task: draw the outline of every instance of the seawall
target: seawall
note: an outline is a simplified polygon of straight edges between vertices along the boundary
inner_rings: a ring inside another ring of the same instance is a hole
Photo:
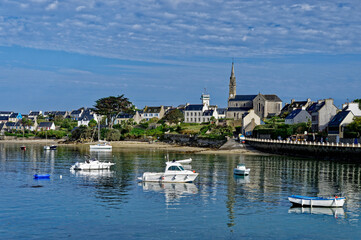
[[[338,143],[340,144],[332,143],[308,142],[290,142],[283,140],[275,140],[263,139],[247,138],[246,143],[258,150],[265,152],[276,154],[296,156],[309,157],[319,159],[340,160],[344,161],[361,162],[361,144]]]
[[[179,134],[165,134],[163,140],[161,140],[167,143],[173,143],[184,146],[201,147],[214,148],[218,148],[222,146],[226,141],[227,140],[222,140],[203,138],[195,136],[194,136]]]

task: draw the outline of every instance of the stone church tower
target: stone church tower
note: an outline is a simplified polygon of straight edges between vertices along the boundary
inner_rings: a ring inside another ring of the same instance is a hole
[[[232,67],[230,79],[229,88],[229,99],[235,98],[236,94],[236,78],[234,72],[234,64],[232,61]]]

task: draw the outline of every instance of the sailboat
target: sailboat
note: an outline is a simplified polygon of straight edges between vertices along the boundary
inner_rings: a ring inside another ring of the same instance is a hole
[[[55,145],[48,145],[48,143],[45,147],[44,145],[44,150],[56,150],[57,148],[57,146]],[[46,136],[46,142],[47,144],[47,133],[45,130]]]
[[[112,151],[112,146],[107,142],[103,140],[100,140],[100,122],[98,119],[98,139],[99,143],[94,145],[90,145],[90,150],[91,150],[100,151],[98,150]]]

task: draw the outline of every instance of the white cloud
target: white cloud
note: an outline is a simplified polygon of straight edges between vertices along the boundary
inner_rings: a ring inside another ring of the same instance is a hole
[[[48,11],[52,10],[56,10],[58,6],[58,1],[56,1],[48,5],[45,9]]]

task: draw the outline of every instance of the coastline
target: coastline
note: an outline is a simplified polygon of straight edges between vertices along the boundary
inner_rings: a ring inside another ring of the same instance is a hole
[[[153,142],[153,143],[134,141],[113,141],[115,142],[110,142],[113,148],[120,149],[135,149],[139,148],[146,149],[152,149],[165,150],[184,153],[205,154],[240,154],[257,155],[266,154],[256,150],[252,150],[243,148],[238,149],[224,150],[197,147],[183,146],[174,144],[170,144],[162,142]],[[96,142],[84,143],[63,143],[63,140],[58,140],[50,139],[46,140],[44,139],[15,139],[13,140],[0,140],[0,143],[8,143],[31,144],[56,144],[60,146],[87,146],[95,143]]]

